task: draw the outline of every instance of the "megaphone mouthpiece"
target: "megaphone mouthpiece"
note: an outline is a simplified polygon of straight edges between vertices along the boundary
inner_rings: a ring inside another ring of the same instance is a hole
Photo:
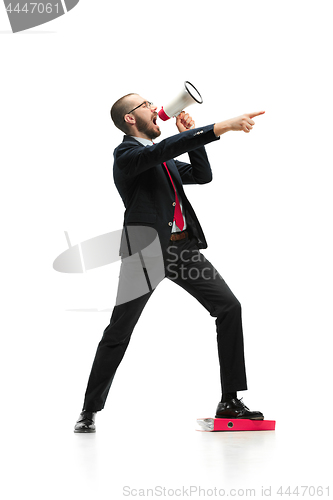
[[[158,113],[159,118],[164,121],[166,121],[170,119],[170,115],[169,117],[165,112],[163,108],[163,105],[161,109]]]

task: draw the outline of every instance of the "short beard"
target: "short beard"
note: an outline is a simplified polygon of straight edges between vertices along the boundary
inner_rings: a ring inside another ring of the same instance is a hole
[[[139,117],[136,117],[136,125],[139,132],[143,133],[152,140],[160,136],[161,135],[161,131],[159,130],[155,130],[152,128],[153,122],[148,123]]]

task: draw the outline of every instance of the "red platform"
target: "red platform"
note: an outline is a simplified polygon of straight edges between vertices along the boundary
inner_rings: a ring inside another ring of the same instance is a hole
[[[272,420],[262,420],[240,419],[214,418],[202,418],[197,420],[198,424],[203,428],[199,430],[201,430],[210,432],[215,431],[254,431],[271,430],[275,430],[276,421]]]

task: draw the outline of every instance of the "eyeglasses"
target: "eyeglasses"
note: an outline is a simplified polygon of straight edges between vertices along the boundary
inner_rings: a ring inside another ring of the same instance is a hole
[[[151,109],[151,108],[153,105],[153,103],[148,101],[145,101],[143,102],[139,105],[127,113],[125,114],[129,114],[131,113],[135,110],[144,105],[145,105],[146,108]]]

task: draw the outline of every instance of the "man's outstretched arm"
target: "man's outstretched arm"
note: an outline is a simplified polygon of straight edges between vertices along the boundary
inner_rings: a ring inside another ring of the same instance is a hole
[[[211,125],[203,127],[199,130],[190,130],[183,124],[188,122],[188,115],[179,116],[176,123],[179,131],[184,133],[169,137],[154,145],[147,148],[131,147],[126,143],[122,143],[114,152],[118,167],[123,171],[125,175],[133,176],[137,175],[146,170],[180,155],[203,146],[218,139],[220,135],[230,130],[243,130],[248,133],[254,125],[253,117],[264,113],[264,111],[248,114]]]
[[[183,184],[192,184],[197,183],[201,184],[209,182],[212,180],[212,175],[210,166],[204,146],[189,152],[190,160],[190,164],[180,162],[176,160],[177,167],[182,178]],[[260,112],[245,114],[238,117],[214,124],[213,130],[216,137],[218,137],[224,133],[230,131],[242,131],[249,133],[255,123],[252,118],[266,112],[262,111]],[[189,114],[183,111],[176,117],[176,125],[180,133],[195,127],[195,123],[193,119]]]
[[[249,113],[241,115],[235,118],[233,118],[220,122],[214,124],[214,132],[217,137],[229,131],[243,131],[249,133],[255,124],[252,118],[261,115],[265,113],[265,111],[258,111],[260,112]],[[195,127],[195,122],[189,114],[183,111],[176,117],[176,125],[180,133],[187,130]]]

